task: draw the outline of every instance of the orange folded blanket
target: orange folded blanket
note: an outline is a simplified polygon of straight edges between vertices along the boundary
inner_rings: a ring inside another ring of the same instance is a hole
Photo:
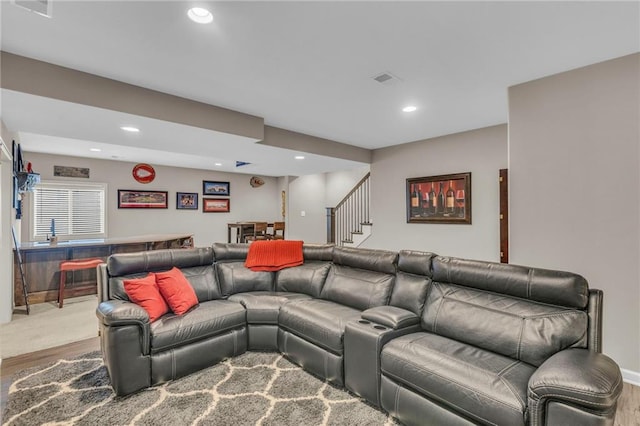
[[[245,263],[246,267],[254,271],[277,271],[284,268],[296,266],[303,264],[303,241],[293,240],[259,240],[250,244],[249,249]]]

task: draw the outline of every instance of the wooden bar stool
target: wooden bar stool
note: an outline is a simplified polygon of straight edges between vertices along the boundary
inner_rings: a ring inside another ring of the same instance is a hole
[[[88,258],[86,259],[77,259],[62,261],[60,265],[60,276],[59,293],[58,298],[59,308],[63,308],[64,292],[66,280],[66,271],[73,271],[96,268],[100,264],[105,262],[101,259],[97,258]]]

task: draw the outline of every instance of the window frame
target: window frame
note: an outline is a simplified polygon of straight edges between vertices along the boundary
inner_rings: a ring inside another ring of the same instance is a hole
[[[30,222],[29,227],[29,241],[46,241],[48,235],[36,235],[37,218],[36,217],[36,191],[40,189],[54,189],[71,191],[78,190],[101,190],[103,195],[102,205],[103,204],[102,212],[103,228],[103,233],[83,234],[64,234],[56,233],[59,239],[66,240],[101,239],[107,239],[108,185],[100,182],[88,182],[84,183],[61,181],[41,181],[29,195],[29,218]]]

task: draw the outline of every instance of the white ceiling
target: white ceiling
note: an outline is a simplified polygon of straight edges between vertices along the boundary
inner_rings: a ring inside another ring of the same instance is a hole
[[[640,7],[638,2],[382,2],[376,1],[328,2],[95,1],[53,1],[53,16],[50,20],[4,1],[0,1],[2,50],[265,118],[265,124],[371,149],[507,122],[507,87],[552,74],[640,51]],[[216,161],[224,162],[226,171],[233,171],[235,159],[256,163],[240,172],[278,176],[304,174],[359,167],[359,163],[307,154],[304,161],[292,160],[296,152],[258,145],[248,139],[92,108],[2,90],[2,118],[11,130],[19,131],[23,149],[89,157],[88,146],[100,145],[102,157],[210,169]],[[195,5],[208,7],[216,18],[211,25],[196,25],[186,18],[186,9]],[[114,124],[122,119],[138,120],[143,130],[138,136],[123,135]],[[371,78],[382,72],[389,72],[400,78],[394,85],[382,85]],[[415,113],[402,113],[401,108],[411,103],[419,108]]]

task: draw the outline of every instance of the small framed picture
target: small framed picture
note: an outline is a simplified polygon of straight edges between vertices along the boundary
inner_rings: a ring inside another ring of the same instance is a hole
[[[203,212],[221,212],[223,213],[230,212],[230,199],[208,198],[203,198]]]
[[[208,181],[203,181],[203,195],[230,196],[230,182]]]
[[[122,190],[118,189],[118,208],[168,208],[168,191],[154,191],[132,190]]]
[[[182,192],[177,192],[176,199],[176,209],[181,209],[198,210],[198,193]]]

